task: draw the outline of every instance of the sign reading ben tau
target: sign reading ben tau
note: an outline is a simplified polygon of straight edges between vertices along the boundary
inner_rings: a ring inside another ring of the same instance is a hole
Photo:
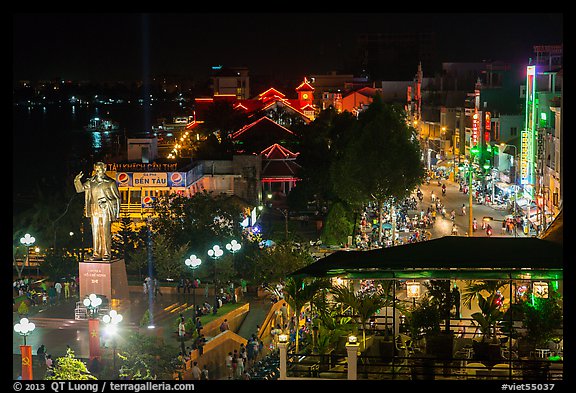
[[[167,173],[151,173],[133,173],[133,182],[134,186],[167,186],[168,182],[167,181]]]
[[[116,180],[119,187],[183,187],[185,184],[185,173],[179,172],[135,172],[131,173],[127,172],[119,172],[116,176]]]

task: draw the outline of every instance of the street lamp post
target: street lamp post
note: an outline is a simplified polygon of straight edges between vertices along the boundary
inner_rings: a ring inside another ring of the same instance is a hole
[[[30,234],[26,233],[24,237],[20,238],[20,242],[27,247],[26,262],[28,266],[28,271],[30,268],[29,254],[30,248],[34,243],[36,239],[32,236]]]
[[[111,310],[108,315],[104,315],[102,319],[105,324],[106,322],[106,328],[107,335],[111,336],[113,340],[113,369],[116,373],[116,336],[118,328],[118,325],[124,317],[115,310]]]
[[[195,277],[195,270],[201,265],[201,261],[196,255],[192,255],[187,259],[185,260],[185,264],[192,269],[193,293],[193,302],[194,308],[193,312],[194,320],[196,319],[196,310],[197,306],[196,301],[196,288],[194,287]]]
[[[91,363],[94,358],[100,358],[100,350],[99,327],[98,311],[99,307],[102,303],[102,299],[97,296],[98,295],[92,293],[88,297],[83,300],[83,304],[86,308],[88,313],[89,347],[89,353],[90,351],[89,359]]]
[[[28,318],[23,318],[14,326],[14,330],[23,337],[24,341],[24,345],[20,345],[21,352],[22,380],[33,380],[32,354],[31,346],[26,344],[26,338],[35,328],[35,324],[29,321]]]
[[[234,238],[230,243],[226,244],[226,249],[230,252],[232,253],[233,259],[233,265],[235,268],[235,261],[234,257],[235,253],[239,251],[241,249],[241,245],[242,244],[238,243]]]
[[[226,244],[226,249],[230,252],[232,253],[232,260],[234,269],[236,270],[235,261],[235,253],[239,251],[241,249],[241,245],[242,244],[238,243],[234,238],[230,243]],[[231,297],[232,295],[232,300],[235,304],[236,300],[235,294],[233,288],[233,284],[232,286],[232,290]]]
[[[224,251],[221,249],[219,245],[214,245],[207,253],[214,261],[214,282],[215,302],[213,314],[216,314],[218,305],[218,297],[216,279],[216,265],[217,259],[221,257],[222,256]]]

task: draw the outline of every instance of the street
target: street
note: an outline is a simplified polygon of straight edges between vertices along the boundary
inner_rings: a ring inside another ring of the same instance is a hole
[[[431,195],[432,191],[446,208],[446,218],[442,218],[440,214],[437,215],[435,224],[428,229],[431,233],[433,239],[445,236],[451,235],[452,231],[452,221],[450,218],[450,212],[452,209],[456,212],[455,221],[459,236],[465,236],[469,228],[469,216],[470,212],[469,199],[469,195],[459,191],[459,187],[457,183],[445,180],[443,182],[446,186],[446,196],[442,197],[442,190],[435,179],[430,181],[430,185],[422,184],[421,189],[424,195],[422,202],[418,201],[417,210],[408,211],[412,218],[415,214],[419,214],[420,210],[426,210],[432,203]],[[472,214],[477,220],[478,229],[473,234],[473,236],[487,236],[486,231],[481,228],[483,217],[492,217],[493,221],[490,224],[493,231],[492,236],[515,236],[515,234],[502,233],[502,222],[509,213],[505,210],[499,210],[486,205],[472,204]],[[463,203],[466,207],[466,216],[461,216],[461,210]],[[524,233],[519,229],[516,235],[519,237],[525,237]]]

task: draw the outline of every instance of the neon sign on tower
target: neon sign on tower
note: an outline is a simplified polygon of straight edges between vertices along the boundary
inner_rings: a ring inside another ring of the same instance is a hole
[[[527,66],[525,121],[525,127],[521,134],[520,172],[521,182],[522,185],[533,185],[534,183],[535,167],[534,154],[536,150],[535,127],[536,106],[535,93],[535,82],[536,71],[535,66]]]

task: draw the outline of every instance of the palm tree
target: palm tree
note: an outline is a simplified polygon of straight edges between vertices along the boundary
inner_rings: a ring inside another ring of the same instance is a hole
[[[472,308],[472,299],[479,299],[480,292],[486,291],[491,295],[495,294],[498,290],[509,283],[509,281],[501,280],[480,280],[478,281],[472,281],[468,283],[462,296],[462,303],[470,309]]]
[[[296,345],[295,349],[297,354],[299,350],[299,335],[298,333],[300,312],[304,305],[311,301],[320,290],[325,288],[329,285],[325,279],[314,279],[307,283],[301,278],[288,278],[284,287],[284,293],[286,302],[288,303],[293,313],[295,313],[296,319]]]
[[[362,341],[364,347],[366,342],[365,329],[366,322],[381,308],[388,305],[389,302],[387,290],[384,288],[374,293],[356,293],[353,288],[349,288],[345,286],[337,286],[333,288],[332,293],[336,302],[350,306],[358,324],[358,321],[362,329],[363,338]],[[390,288],[388,284],[386,288]]]

